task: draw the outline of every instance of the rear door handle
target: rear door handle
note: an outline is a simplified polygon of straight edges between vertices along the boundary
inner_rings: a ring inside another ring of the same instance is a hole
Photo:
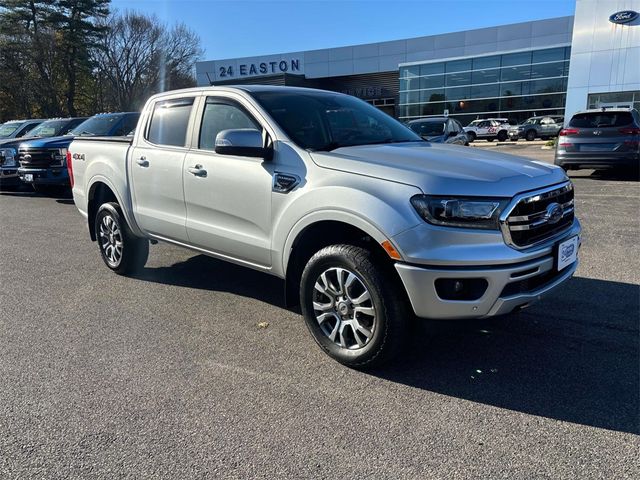
[[[141,166],[144,167],[148,167],[149,165],[149,161],[145,159],[147,158],[143,156],[138,159],[136,159],[136,163]]]
[[[201,167],[203,166],[198,164],[199,165],[191,166],[193,167],[188,167],[188,172],[196,176],[201,177],[206,177],[207,175],[207,171]]]

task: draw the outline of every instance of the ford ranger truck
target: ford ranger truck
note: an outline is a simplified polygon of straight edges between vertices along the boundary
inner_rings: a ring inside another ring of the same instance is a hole
[[[75,137],[67,154],[74,200],[107,267],[119,274],[128,274],[145,266],[150,242],[163,241],[283,278],[287,305],[299,304],[310,334],[327,354],[350,367],[363,368],[381,364],[402,350],[412,316],[435,319],[482,318],[505,314],[532,304],[570,278],[577,269],[581,227],[574,215],[574,189],[562,168],[505,154],[425,141],[410,129],[362,100],[342,94],[303,88],[265,86],[202,87],[151,96],[143,110],[133,138]]]
[[[98,114],[82,122],[69,132],[59,136],[35,139],[23,142],[18,148],[18,156],[20,165],[18,172],[19,179],[31,185],[34,190],[44,192],[53,187],[65,187],[69,185],[68,171],[65,163],[67,148],[75,136],[118,136],[125,135],[134,128],[139,117],[139,113],[135,112]]]

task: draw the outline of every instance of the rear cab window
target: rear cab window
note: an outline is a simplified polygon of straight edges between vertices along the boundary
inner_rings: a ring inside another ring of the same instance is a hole
[[[185,147],[190,116],[194,101],[194,96],[189,98],[175,99],[168,100],[155,103],[150,121],[144,138],[152,144],[180,147]]]

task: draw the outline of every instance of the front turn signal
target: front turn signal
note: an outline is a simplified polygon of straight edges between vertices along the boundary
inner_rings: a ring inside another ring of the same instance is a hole
[[[399,253],[394,247],[389,240],[386,240],[381,243],[381,245],[389,256],[391,258],[397,260],[401,260],[401,257]]]

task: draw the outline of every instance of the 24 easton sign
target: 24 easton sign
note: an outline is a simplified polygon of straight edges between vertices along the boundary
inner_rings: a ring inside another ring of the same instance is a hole
[[[609,17],[609,21],[613,23],[620,24],[624,24],[632,22],[640,16],[639,12],[629,10],[627,11],[623,11],[617,12],[613,14]]]
[[[288,59],[286,60],[268,61],[253,63],[246,63],[238,64],[236,69],[233,65],[225,66],[218,66],[218,78],[233,78],[246,76],[265,75],[277,73],[300,72],[300,59]]]

